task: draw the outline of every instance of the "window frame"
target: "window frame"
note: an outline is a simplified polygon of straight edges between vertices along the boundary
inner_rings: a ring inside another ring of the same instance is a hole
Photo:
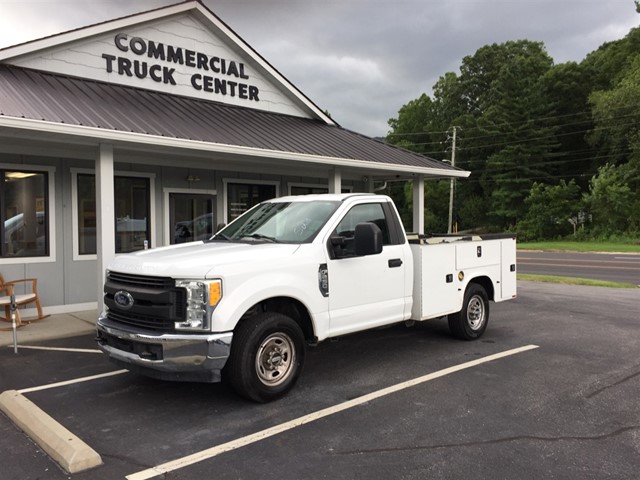
[[[404,244],[406,243],[405,236],[401,233],[398,219],[389,202],[381,201],[367,201],[357,203],[349,207],[334,224],[327,238],[326,245],[329,256],[332,260],[350,258],[357,258],[359,257],[351,252],[353,244],[354,237],[346,237],[339,235],[337,230],[342,222],[357,208],[373,205],[379,205],[386,223],[387,233],[388,236],[385,241],[385,235],[383,230],[383,250],[386,248]],[[342,251],[343,255],[336,255],[336,249],[332,244],[332,237],[343,237],[345,243]]]
[[[163,240],[163,246],[167,246],[171,244],[171,236],[173,233],[173,228],[170,222],[170,194],[185,194],[208,195],[214,197],[214,209],[213,214],[217,217],[217,190],[201,189],[179,188],[165,187],[167,188],[163,188],[163,223],[164,227]],[[216,225],[212,226],[215,230]]]
[[[47,199],[48,227],[48,248],[49,254],[45,256],[7,257],[0,257],[0,264],[3,265],[49,263],[56,261],[56,233],[55,229],[56,221],[55,209],[56,211],[55,192],[55,177],[56,167],[50,166],[9,163],[0,163],[0,170],[20,171],[22,170],[31,172],[44,173],[47,175],[47,188],[48,192]]]
[[[96,175],[95,169],[75,168],[70,168],[72,179],[71,184],[72,224],[73,246],[73,261],[88,261],[97,260],[97,254],[79,254],[79,248],[78,201],[78,187],[77,182],[78,178],[78,174]],[[156,206],[155,183],[156,174],[147,172],[114,171],[114,182],[116,177],[145,178],[149,180],[149,213],[150,243],[153,246],[158,246],[156,242]],[[116,253],[116,255],[122,255],[126,253]]]
[[[223,181],[223,190],[222,207],[223,209],[222,222],[228,225],[229,221],[227,213],[228,211],[228,192],[229,194],[228,185],[231,184],[239,184],[262,185],[270,185],[275,187],[275,198],[280,197],[280,181],[256,180],[238,178],[225,178]]]
[[[292,192],[293,188],[299,187],[300,188],[322,189],[326,189],[328,194],[329,187],[328,184],[322,184],[304,183],[292,182],[288,184],[288,195],[290,196],[294,195]],[[353,186],[349,185],[341,187],[342,193],[353,193]]]
[[[393,245],[393,241],[391,235],[391,230],[388,218],[388,213],[381,202],[368,202],[366,203],[359,203],[352,206],[344,213],[332,231],[331,236],[341,236],[337,230],[340,226],[354,211],[373,206],[375,207],[379,207],[380,212],[385,223],[387,231],[385,240],[385,233],[383,230],[383,246]],[[354,229],[356,224],[362,222],[358,222],[353,225]],[[350,239],[354,237],[344,237]],[[375,222],[369,222],[376,224]]]

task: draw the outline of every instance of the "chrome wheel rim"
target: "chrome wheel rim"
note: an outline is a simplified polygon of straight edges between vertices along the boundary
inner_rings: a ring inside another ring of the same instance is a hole
[[[481,329],[484,323],[485,319],[485,306],[484,302],[480,296],[475,295],[470,299],[467,310],[467,321],[470,328],[474,331]]]
[[[256,371],[258,378],[264,385],[272,387],[280,385],[288,379],[292,374],[294,370],[295,358],[295,348],[292,339],[284,333],[278,332],[270,335],[265,338],[260,345],[257,352],[255,364]]]

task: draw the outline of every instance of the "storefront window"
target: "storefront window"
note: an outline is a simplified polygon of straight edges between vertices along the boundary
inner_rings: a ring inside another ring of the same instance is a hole
[[[114,180],[115,233],[116,253],[125,253],[143,249],[145,240],[150,241],[150,186],[148,178],[116,176]],[[80,254],[96,254],[96,233],[95,174],[77,174],[78,208],[78,240]]]
[[[230,222],[252,207],[263,201],[271,199],[276,196],[276,186],[267,184],[229,183],[227,187],[227,220]]]
[[[125,253],[143,249],[145,239],[150,249],[150,221],[149,178],[123,177],[115,176],[115,186],[116,246],[116,253]]]
[[[172,193],[169,195],[170,211],[170,223],[173,227],[173,235],[170,240],[171,244],[188,242],[208,239],[213,235],[215,226],[214,213],[214,198],[212,195],[183,193]]]
[[[96,217],[95,176],[87,174],[78,174],[77,179],[78,203],[78,215],[79,255],[96,254]]]
[[[0,234],[2,258],[45,256],[49,254],[48,224],[49,220],[48,189],[48,174],[43,172],[0,170],[0,220],[2,227]]]

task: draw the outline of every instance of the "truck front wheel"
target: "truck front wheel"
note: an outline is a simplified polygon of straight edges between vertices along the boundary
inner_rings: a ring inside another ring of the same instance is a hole
[[[225,371],[229,381],[238,394],[248,399],[258,402],[266,402],[277,399],[287,393],[295,384],[301,372],[305,355],[305,347],[304,336],[300,327],[294,320],[282,314],[274,312],[266,312],[243,321],[238,327],[233,338],[230,356]]]
[[[474,340],[480,337],[486,329],[489,318],[489,303],[487,294],[484,288],[480,285],[473,283],[467,287],[465,294],[461,311],[449,315],[448,320],[450,331],[456,337],[465,340]]]

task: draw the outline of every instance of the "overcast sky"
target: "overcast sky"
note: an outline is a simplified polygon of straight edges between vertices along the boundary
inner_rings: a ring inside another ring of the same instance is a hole
[[[633,0],[204,0],[206,5],[276,68],[343,127],[371,136],[384,136],[388,130],[387,120],[395,116],[402,105],[424,93],[431,94],[431,88],[440,76],[449,71],[457,71],[464,56],[471,55],[483,45],[521,39],[544,42],[548,52],[556,63],[581,60],[604,42],[622,38],[640,22]],[[0,0],[0,48],[178,2],[167,0]]]

